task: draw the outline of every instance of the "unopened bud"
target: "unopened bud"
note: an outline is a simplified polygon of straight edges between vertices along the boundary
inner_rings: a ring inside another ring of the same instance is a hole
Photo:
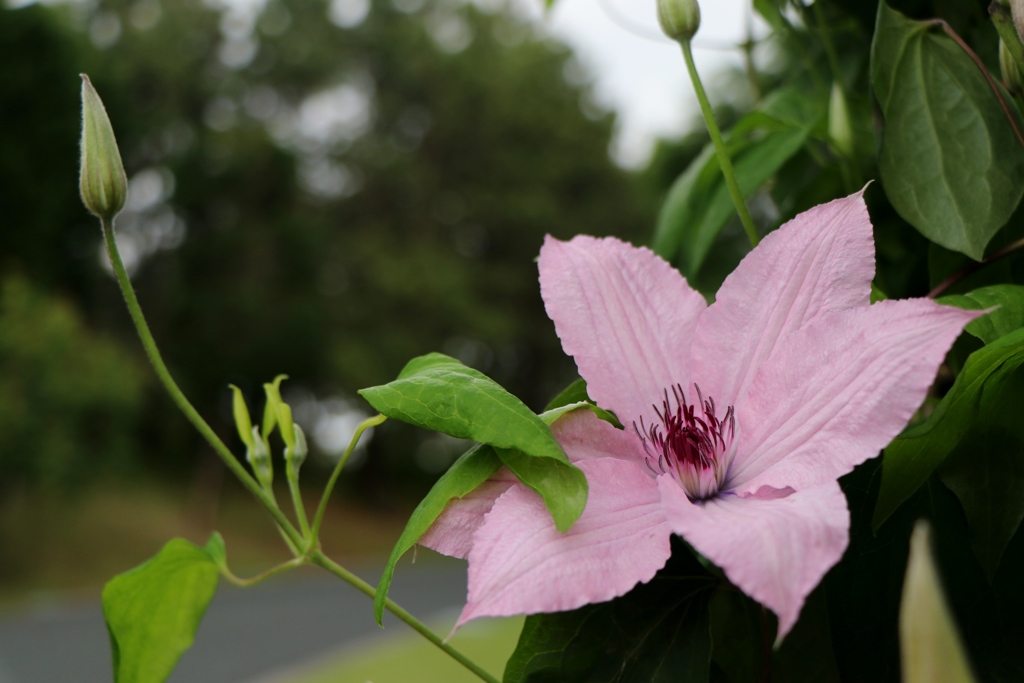
[[[251,432],[252,446],[247,448],[247,459],[252,467],[260,483],[269,488],[273,480],[273,469],[270,452],[266,443],[259,433],[259,428],[254,426]]]
[[[307,441],[303,430],[299,425],[293,423],[295,441],[294,445],[286,450],[286,463],[289,468],[295,477],[297,477],[299,469],[307,457],[308,451]]]
[[[854,145],[853,132],[847,102],[843,91],[838,82],[834,82],[831,91],[828,118],[828,128],[829,136],[838,152],[847,156],[852,156]]]
[[[240,389],[234,385],[229,385],[233,392],[233,414],[237,430],[240,438],[247,448],[253,448],[253,427],[248,409],[243,395]]]
[[[680,42],[689,41],[698,31],[700,24],[700,9],[697,0],[658,0],[657,5],[658,19],[663,31],[668,37]]]
[[[263,427],[262,432],[265,439],[268,439],[277,423],[278,412],[279,406],[282,401],[280,395],[280,383],[288,376],[283,374],[277,376],[272,383],[265,383],[264,386],[266,398],[263,420]]]
[[[999,60],[1003,82],[1008,91],[1014,95],[1020,95],[1022,92],[1020,71],[1009,49],[1006,45],[1004,41],[1000,40],[999,47]]]
[[[82,200],[89,211],[101,219],[110,220],[123,208],[127,197],[127,180],[112,127],[102,102],[87,76],[82,73],[82,118],[80,190]]]

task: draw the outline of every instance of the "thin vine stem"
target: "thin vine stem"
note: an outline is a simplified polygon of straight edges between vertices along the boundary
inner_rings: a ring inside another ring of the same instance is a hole
[[[349,445],[337,464],[323,492],[313,524],[309,542],[311,547],[315,547],[319,537],[319,533],[331,494],[344,466],[357,445],[363,433],[367,429],[380,425],[387,419],[384,415],[379,414],[363,421],[359,424],[352,437]]]
[[[715,120],[714,115],[698,74],[693,58],[691,46],[689,41],[681,41],[682,50],[689,74],[707,127],[713,143],[726,184],[745,231],[753,247],[758,246],[759,240],[756,228],[746,206],[742,193],[736,180],[734,170],[725,147],[720,130]]]
[[[1008,121],[1021,145],[1024,146],[1024,137],[1010,108],[1002,94],[999,87],[982,61],[970,47],[952,28],[948,23],[941,19],[931,19],[921,23],[929,27],[941,27],[944,31],[968,56],[975,64],[986,80],[990,88],[998,100]]]
[[[236,576],[225,564],[220,567],[221,573],[230,583],[242,587],[247,587],[255,585],[269,578],[292,568],[298,567],[306,562],[306,558],[302,557],[295,557],[293,559],[275,566],[253,577],[247,579]]]
[[[418,633],[461,664],[479,678],[487,683],[500,683],[500,681],[467,657],[447,643],[425,625],[389,598],[384,605],[388,610]],[[375,595],[375,588],[343,567],[333,561],[318,550],[313,550],[308,557],[310,561],[342,579],[372,599]]]
[[[938,285],[927,294],[927,298],[934,299],[963,279],[982,268],[1011,254],[1024,248],[1024,239],[1020,239],[993,253],[986,257],[980,262],[971,264],[954,273]]]
[[[174,402],[214,450],[228,468],[265,507],[283,532],[295,545],[300,545],[302,537],[273,500],[260,485],[246,470],[188,400],[175,382],[164,362],[143,314],[134,290],[117,248],[112,219],[100,219],[107,250],[116,278],[126,302],[129,312],[147,355],[159,379]]]

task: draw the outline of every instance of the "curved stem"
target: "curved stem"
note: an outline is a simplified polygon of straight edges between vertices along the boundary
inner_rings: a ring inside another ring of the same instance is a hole
[[[934,299],[958,282],[982,268],[988,265],[1023,248],[1024,248],[1024,239],[1020,239],[986,257],[980,262],[971,264],[953,274],[933,289],[927,294],[927,298]]]
[[[497,679],[483,669],[463,654],[448,644],[421,622],[389,598],[386,603],[386,608],[414,630],[461,664],[479,678],[488,683],[500,683]],[[309,557],[310,561],[342,579],[372,599],[375,594],[375,589],[369,584],[354,574],[325,556],[321,551],[317,550],[311,553]]]
[[[146,321],[118,251],[114,234],[112,220],[100,219],[107,250],[117,280],[146,353],[158,377],[173,400],[193,425],[213,448],[222,461],[242,483],[267,509],[282,530],[297,545],[302,539],[294,527],[260,485],[239,462],[223,442],[189,402],[172,377],[164,362]]]
[[[275,566],[251,578],[247,579],[237,577],[225,564],[220,567],[221,573],[228,581],[235,585],[242,587],[249,587],[286,570],[300,566],[306,562],[305,558],[301,557],[297,557],[291,560]]]
[[[353,435],[349,445],[336,466],[324,490],[313,524],[310,540],[310,546],[314,548],[318,540],[320,530],[330,496],[344,466],[357,445],[360,438],[365,430],[381,424],[387,419],[384,415],[379,414],[365,420],[359,424]]]
[[[756,228],[746,206],[740,189],[736,180],[734,171],[709,102],[701,82],[694,63],[690,41],[681,41],[682,50],[693,86],[707,127],[713,143],[726,184],[743,226],[752,246],[756,247],[759,241]]]

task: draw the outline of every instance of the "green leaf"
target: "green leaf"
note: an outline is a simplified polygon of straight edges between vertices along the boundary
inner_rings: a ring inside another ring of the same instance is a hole
[[[1024,327],[1024,286],[1007,284],[983,287],[962,295],[951,295],[939,298],[937,302],[969,310],[996,309],[966,325],[965,331],[976,337],[986,344],[990,343],[1011,332]]]
[[[941,479],[955,494],[963,506],[969,524],[971,545],[991,583],[994,577],[1005,549],[1024,518],[1024,423],[1019,412],[1024,404],[1024,367],[995,375],[984,389],[977,418],[959,444],[948,457],[939,472]]]
[[[927,523],[919,521],[911,537],[911,547],[901,603],[899,628],[903,677],[903,683],[974,683],[974,679],[950,609],[944,596],[930,546],[930,529]]]
[[[374,612],[377,623],[381,624],[388,592],[397,562],[405,553],[415,545],[452,500],[464,497],[482,484],[501,467],[501,462],[491,446],[477,445],[462,455],[435,484],[416,508],[392,551],[377,587],[374,603]]]
[[[872,86],[885,117],[885,128],[879,161],[882,183],[895,210],[928,239],[980,261],[991,238],[1007,221],[1024,194],[1024,151],[990,86],[977,66],[952,39],[921,22],[911,21],[880,1],[871,59]]]
[[[499,458],[516,476],[520,481],[541,496],[556,525],[559,532],[565,533],[583,512],[587,501],[588,485],[585,475],[579,468],[550,458],[534,458],[514,449],[495,449]],[[579,405],[590,406],[584,403]]]
[[[223,571],[227,569],[226,547],[222,535],[215,531],[212,535],[203,549],[218,568]]]
[[[192,644],[201,620],[217,588],[218,568],[207,552],[182,539],[173,539],[153,558],[136,568],[117,576],[106,585],[102,594],[103,610],[111,640],[115,683],[158,683],[167,679],[180,657]]]
[[[1004,373],[1011,373],[1024,364],[1024,328],[1010,333],[971,354],[950,390],[925,422],[907,431],[891,443],[884,451],[881,487],[873,519],[873,526],[876,531],[901,502],[911,495],[960,443],[971,428],[979,412],[987,385]]]
[[[418,426],[505,449],[517,449],[530,456],[550,458],[568,464],[568,459],[546,424],[518,399],[486,376],[443,354],[433,353],[410,360],[394,382],[361,390],[360,394],[381,414]]]
[[[693,278],[705,261],[713,244],[734,211],[728,188],[725,184],[713,146],[709,144],[674,183],[660,212],[654,232],[653,250],[668,261],[680,261],[687,278]],[[804,146],[811,127],[791,128],[761,112],[755,112],[730,131],[727,147],[743,199],[749,198]],[[759,136],[751,136],[748,128],[768,122],[777,128]]]
[[[682,563],[674,556],[667,566],[651,581],[612,601],[591,605],[573,611],[527,616],[517,647],[506,664],[504,683],[706,683],[709,679],[711,640],[709,629],[708,603],[715,584],[690,556]],[[675,555],[690,555],[686,549],[679,548]]]
[[[781,33],[786,31],[790,28],[788,23],[782,14],[777,0],[753,0],[753,9],[776,31]]]

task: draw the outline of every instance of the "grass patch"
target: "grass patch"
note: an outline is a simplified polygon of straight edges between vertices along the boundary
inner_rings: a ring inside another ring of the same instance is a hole
[[[360,646],[351,647],[281,679],[280,683],[414,683],[479,683],[479,679],[426,640],[414,633],[406,632]],[[514,649],[524,622],[523,616],[503,619],[482,619],[466,625],[450,641],[453,646],[500,680],[507,660]],[[448,633],[453,620],[431,625],[437,633]]]

